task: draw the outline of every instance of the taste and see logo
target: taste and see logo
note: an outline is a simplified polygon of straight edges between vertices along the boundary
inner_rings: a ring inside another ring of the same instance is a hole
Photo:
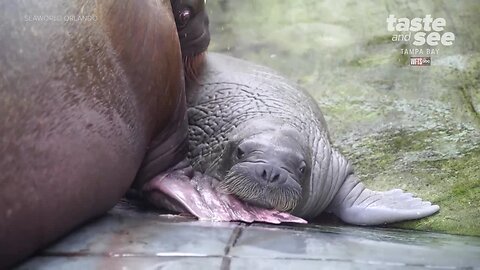
[[[411,44],[417,47],[427,45],[433,47],[425,50],[425,54],[438,54],[439,50],[435,47],[439,45],[448,46],[454,45],[455,37],[454,33],[445,31],[445,28],[448,22],[443,18],[434,18],[429,14],[422,18],[417,17],[412,19],[406,18],[396,18],[395,15],[390,14],[386,20],[387,24],[387,30],[390,32],[403,32],[400,34],[394,34],[391,40],[396,42],[401,41],[412,42]],[[415,48],[411,49],[401,49],[402,54],[423,54],[424,52],[422,48]],[[412,37],[412,32],[413,34],[413,40]]]

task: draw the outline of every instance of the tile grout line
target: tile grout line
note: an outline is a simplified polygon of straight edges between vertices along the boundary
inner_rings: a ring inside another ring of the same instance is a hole
[[[231,258],[230,253],[231,249],[235,246],[243,231],[243,230],[246,226],[245,224],[241,223],[236,227],[235,227],[225,247],[224,251],[224,255],[223,255],[220,269],[223,270],[229,270],[230,268]]]

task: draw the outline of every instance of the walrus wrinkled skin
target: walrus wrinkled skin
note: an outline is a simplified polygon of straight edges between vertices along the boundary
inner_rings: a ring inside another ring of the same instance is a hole
[[[205,66],[197,81],[199,83],[187,90],[189,127],[189,155],[194,169],[219,181],[214,187],[219,193],[231,194],[251,205],[291,212],[296,216],[308,219],[314,218],[324,211],[332,212],[348,223],[360,225],[375,225],[425,217],[438,211],[439,207],[398,189],[384,192],[373,191],[366,188],[356,176],[350,163],[345,157],[331,146],[325,120],[316,102],[296,85],[267,68],[223,55],[211,53],[207,56]],[[211,211],[215,212],[216,207],[210,191],[207,196],[200,196],[193,202],[204,205]],[[198,179],[191,184],[197,186]]]
[[[132,183],[148,148],[150,157],[147,166],[155,165],[155,171],[160,172],[184,159],[186,152],[187,128],[183,70],[179,41],[169,1],[154,0],[128,1],[100,0],[64,1],[58,0],[32,1],[1,1],[0,6],[1,20],[0,31],[0,172],[0,269],[8,266],[70,231],[77,226],[107,211],[121,198]]]

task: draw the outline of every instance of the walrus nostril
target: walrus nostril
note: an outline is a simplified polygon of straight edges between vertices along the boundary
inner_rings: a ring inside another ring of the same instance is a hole
[[[259,165],[256,169],[256,174],[259,180],[263,180],[267,183],[272,183],[281,184],[286,181],[287,177],[286,174],[282,172],[282,169],[274,167],[270,165],[266,164],[261,164],[263,165]]]
[[[268,180],[267,177],[267,173],[265,169],[263,169],[263,171],[261,175],[262,179],[267,180]]]
[[[271,182],[275,182],[279,180],[280,175],[277,173],[275,173],[272,178],[271,181]]]

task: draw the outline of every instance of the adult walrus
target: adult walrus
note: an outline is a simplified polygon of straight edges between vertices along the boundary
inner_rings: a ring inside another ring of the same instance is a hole
[[[331,146],[324,117],[315,101],[304,91],[269,69],[227,56],[209,53],[202,73],[197,79],[198,85],[193,85],[188,91],[189,142],[190,146],[189,156],[194,169],[204,174],[195,174],[176,182],[169,178],[179,179],[165,173],[150,182],[150,188],[166,193],[173,210],[188,211],[201,218],[223,220],[234,220],[253,221],[250,205],[282,211],[288,211],[299,217],[310,219],[325,211],[332,212],[347,223],[362,225],[375,225],[425,217],[438,211],[439,207],[398,189],[384,192],[373,191],[365,187],[354,173],[350,162]],[[246,203],[231,202],[226,194],[230,194]]]
[[[174,165],[185,158],[187,130],[183,69],[179,41],[170,2],[164,0],[118,1],[114,0],[32,1],[1,1],[0,48],[0,206],[0,270],[51,242],[79,225],[111,208],[124,194],[134,180],[148,148],[149,156],[155,153],[156,173]]]

